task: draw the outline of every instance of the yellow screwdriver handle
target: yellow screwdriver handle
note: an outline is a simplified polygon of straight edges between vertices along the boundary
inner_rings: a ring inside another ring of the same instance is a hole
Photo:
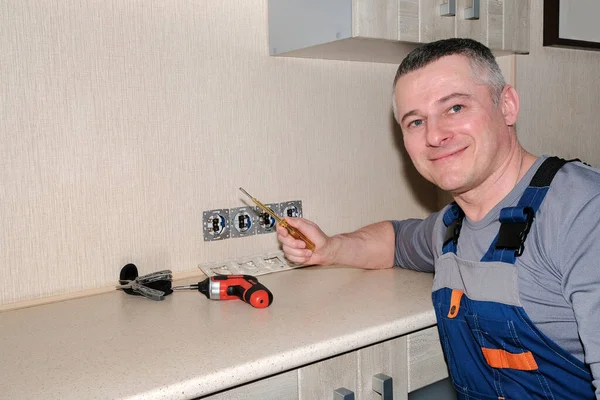
[[[306,248],[312,251],[316,250],[315,249],[315,244],[309,239],[299,230],[296,228],[292,226],[284,219],[282,219],[279,223],[282,227],[286,228],[289,234],[296,239],[301,240],[306,244]]]

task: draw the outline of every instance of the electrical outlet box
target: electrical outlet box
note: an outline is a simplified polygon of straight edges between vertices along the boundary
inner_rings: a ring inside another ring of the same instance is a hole
[[[231,231],[230,236],[234,238],[256,235],[256,228],[258,217],[255,211],[250,207],[247,206],[235,208],[229,210]]]
[[[280,203],[281,217],[302,217],[302,200],[296,200]]]
[[[257,215],[256,234],[262,234],[271,233],[276,231],[276,222],[275,218],[264,212],[258,207],[253,207],[256,217]],[[270,204],[265,204],[266,207],[270,208],[273,212],[279,216],[281,216],[280,209],[280,205],[277,203]]]
[[[210,241],[226,239],[230,237],[230,218],[229,209],[216,209],[203,212],[203,223],[204,241]]]

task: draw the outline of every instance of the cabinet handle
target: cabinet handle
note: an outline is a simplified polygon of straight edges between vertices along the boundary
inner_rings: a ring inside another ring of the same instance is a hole
[[[448,0],[448,2],[440,5],[440,15],[443,16],[455,16],[456,14],[456,0]]]
[[[478,0],[473,0],[473,6],[469,8],[465,8],[464,12],[465,16],[464,19],[467,20],[479,20],[480,16],[480,1]]]
[[[392,377],[380,373],[373,376],[372,381],[372,387],[374,391],[381,395],[381,400],[393,400],[393,384]]]
[[[333,393],[333,400],[355,400],[354,392],[342,387],[342,388],[335,389]]]

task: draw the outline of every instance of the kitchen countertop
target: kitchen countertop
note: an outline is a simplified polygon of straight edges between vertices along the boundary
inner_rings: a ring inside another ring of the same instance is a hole
[[[51,398],[70,399],[120,399],[133,398],[156,399],[191,399],[291,369],[341,353],[434,325],[435,317],[431,301],[432,275],[395,268],[375,271],[338,267],[311,267],[264,275],[257,277],[274,295],[273,305],[264,309],[256,309],[241,301],[214,301],[195,291],[177,291],[159,303],[137,296],[129,296],[120,291],[0,313],[0,343],[2,347],[0,369],[0,398],[15,399]],[[197,281],[205,277],[200,275],[177,284]]]

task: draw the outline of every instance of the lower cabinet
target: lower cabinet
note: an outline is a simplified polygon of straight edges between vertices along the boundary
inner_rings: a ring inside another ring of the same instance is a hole
[[[298,372],[299,400],[316,399],[352,399],[351,394],[345,398],[341,393],[354,393],[354,399],[377,400],[383,399],[382,394],[374,391],[373,380],[380,381],[387,377],[391,378],[394,399],[402,400],[407,399],[407,367],[406,336],[394,339],[300,368]],[[338,390],[338,394],[334,398],[334,391]]]
[[[389,340],[304,366],[294,370],[201,398],[205,400],[356,400],[407,400],[409,392],[431,384],[448,376],[437,332],[436,326]]]

